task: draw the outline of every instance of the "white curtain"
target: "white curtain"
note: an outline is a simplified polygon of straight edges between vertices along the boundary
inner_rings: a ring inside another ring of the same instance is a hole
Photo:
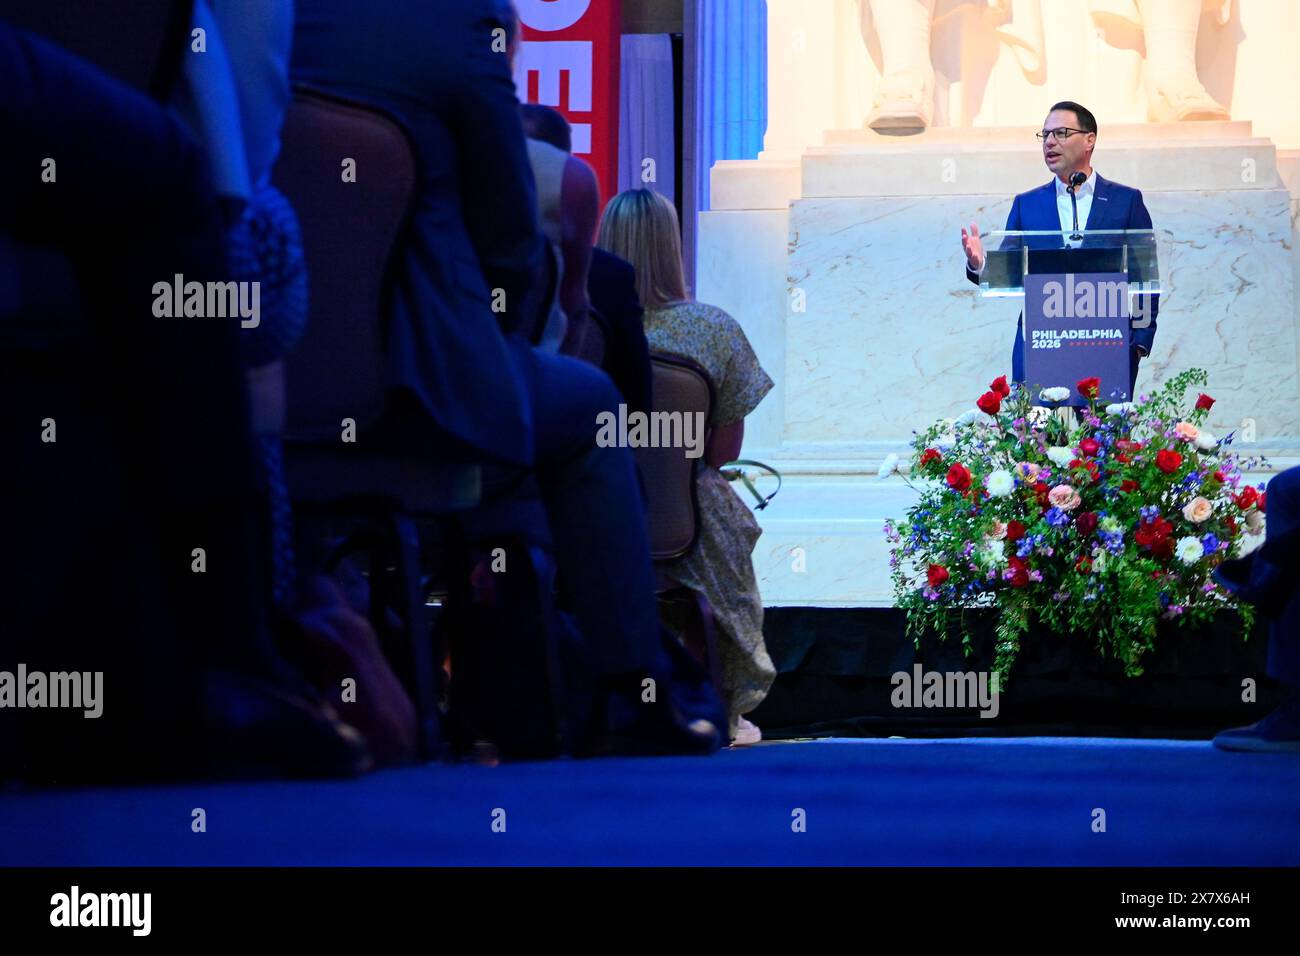
[[[621,64],[618,183],[619,189],[650,188],[659,192],[671,201],[676,202],[673,65],[671,38],[666,34],[627,34],[621,38]]]

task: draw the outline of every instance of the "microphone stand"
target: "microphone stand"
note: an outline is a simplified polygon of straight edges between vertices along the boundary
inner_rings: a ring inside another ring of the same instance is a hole
[[[1071,199],[1073,216],[1073,232],[1069,239],[1072,241],[1081,241],[1083,237],[1080,231],[1078,217],[1076,187],[1086,181],[1086,176],[1078,182],[1075,181],[1076,177],[1082,176],[1082,173],[1076,173],[1071,176],[1071,180],[1066,187]]]
[[[1073,217],[1073,232],[1069,239],[1072,241],[1080,241],[1083,237],[1080,231],[1077,206],[1077,199],[1075,191],[1076,187],[1071,183],[1067,188],[1072,203]]]

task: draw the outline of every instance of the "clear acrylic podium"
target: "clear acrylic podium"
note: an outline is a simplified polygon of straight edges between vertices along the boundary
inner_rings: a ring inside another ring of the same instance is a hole
[[[984,237],[986,264],[980,276],[981,295],[988,297],[1024,297],[1024,276],[1033,274],[1104,273],[1128,275],[1129,296],[1159,294],[1163,291],[1159,274],[1157,240],[1154,229],[1139,230],[1081,230],[1076,240],[1070,231],[992,231]]]

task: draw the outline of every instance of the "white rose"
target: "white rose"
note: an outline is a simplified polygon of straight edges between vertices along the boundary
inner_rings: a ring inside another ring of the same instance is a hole
[[[1252,508],[1252,510],[1245,515],[1245,522],[1249,533],[1253,535],[1261,534],[1264,528],[1265,522],[1264,516],[1256,509]]]
[[[996,419],[977,408],[973,408],[964,413],[956,419],[956,424],[961,425],[989,425],[996,424]]]
[[[1185,536],[1177,541],[1175,553],[1179,560],[1188,565],[1193,564],[1203,556],[1204,550],[1200,540],[1193,536]]]
[[[985,543],[984,551],[985,559],[988,564],[995,567],[999,567],[1007,563],[1007,559],[1004,546],[1000,541],[989,541]]]
[[[1201,430],[1194,442],[1197,447],[1202,450],[1207,451],[1215,449],[1218,444],[1217,438],[1210,432],[1206,430]]]
[[[887,455],[879,467],[878,472],[879,477],[883,478],[887,478],[897,469],[899,458],[897,454],[892,453]]]
[[[989,494],[993,497],[1006,497],[1013,492],[1015,483],[1013,475],[1005,469],[999,469],[989,473],[985,483]]]
[[[1062,468],[1068,467],[1070,461],[1074,460],[1077,456],[1072,448],[1068,446],[1052,446],[1047,449],[1046,455],[1053,463]]]
[[[1240,558],[1248,555],[1263,545],[1263,536],[1248,534],[1239,537],[1236,552],[1236,557]]]
[[[1122,403],[1112,403],[1107,405],[1105,410],[1108,415],[1117,416],[1124,416],[1136,407],[1134,403],[1130,402],[1124,402]]]
[[[937,436],[934,440],[934,444],[936,448],[946,453],[954,447],[957,441],[956,434],[950,432]]]
[[[1065,387],[1044,388],[1040,393],[1040,399],[1044,401],[1053,403],[1065,401],[1070,397],[1070,390]]]
[[[1041,425],[1051,418],[1052,412],[1048,408],[1041,406],[1033,406],[1029,409],[1027,417],[1030,423],[1034,425]]]

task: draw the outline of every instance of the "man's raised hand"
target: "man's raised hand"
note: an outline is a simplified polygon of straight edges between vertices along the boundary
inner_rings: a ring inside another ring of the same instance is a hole
[[[962,227],[962,246],[967,258],[967,267],[974,272],[980,272],[984,263],[984,252],[982,242],[977,224],[972,222],[968,228]]]

